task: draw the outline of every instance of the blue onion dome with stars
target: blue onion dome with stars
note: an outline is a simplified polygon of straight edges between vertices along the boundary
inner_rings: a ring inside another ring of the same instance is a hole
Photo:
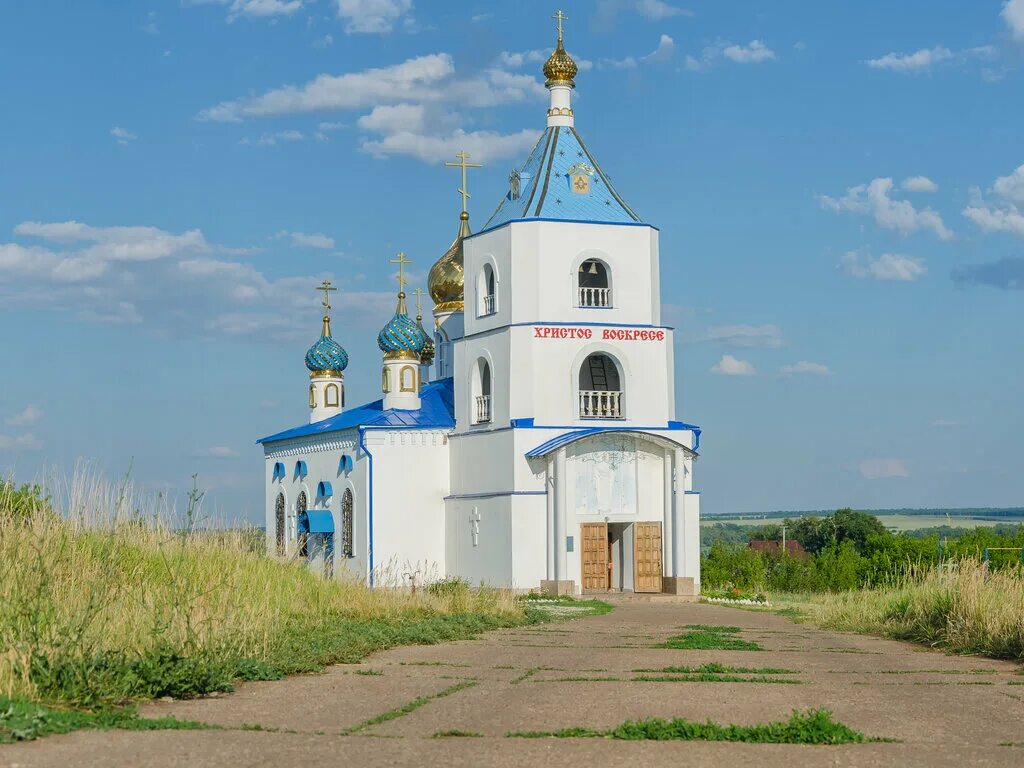
[[[331,287],[330,282],[325,280],[318,290],[324,291],[324,298],[323,302],[324,312],[321,336],[308,350],[305,357],[305,365],[313,374],[340,373],[345,370],[349,362],[349,355],[342,346],[332,338],[330,322],[330,313],[329,292],[337,290]]]
[[[322,335],[307,351],[305,358],[306,367],[312,372],[319,373],[330,371],[343,372],[347,366],[349,361],[348,354],[341,345],[330,336],[328,327],[326,335]]]
[[[385,354],[385,359],[419,359],[429,340],[424,330],[408,314],[405,301],[405,291],[398,293],[398,303],[395,314],[379,333],[377,341],[379,347]]]

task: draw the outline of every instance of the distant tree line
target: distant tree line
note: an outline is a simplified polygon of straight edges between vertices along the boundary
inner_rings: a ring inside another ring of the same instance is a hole
[[[932,567],[941,562],[972,558],[980,561],[986,548],[990,548],[989,563],[991,568],[1020,566],[1024,535],[1024,525],[1001,525],[969,529],[946,526],[920,531],[892,534],[874,514],[843,508],[825,516],[810,515],[755,527],[724,523],[701,529],[706,548],[702,560],[702,584],[705,589],[718,589],[792,591],[838,591],[892,583],[902,578],[911,568]],[[783,525],[786,530],[786,538],[800,543],[808,556],[798,557],[781,552],[758,552],[747,546],[751,540],[781,541]]]

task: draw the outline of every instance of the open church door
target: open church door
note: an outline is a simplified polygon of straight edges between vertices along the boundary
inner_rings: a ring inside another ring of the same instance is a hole
[[[583,593],[607,592],[609,588],[609,561],[608,528],[607,523],[586,523],[581,525],[581,543],[582,579],[581,588]]]
[[[639,522],[634,525],[635,532],[634,541],[634,592],[662,592],[662,524],[658,522]]]

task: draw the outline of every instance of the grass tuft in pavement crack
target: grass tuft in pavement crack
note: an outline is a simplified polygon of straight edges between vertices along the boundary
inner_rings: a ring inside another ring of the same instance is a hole
[[[342,735],[354,734],[375,726],[403,716],[410,713],[434,700],[442,698],[475,685],[477,681],[464,681],[431,695],[418,697],[400,707],[393,709],[361,722],[343,731]]]
[[[433,738],[483,737],[483,734],[476,732],[454,729],[452,730],[440,731],[433,734]]]
[[[764,649],[756,643],[744,640],[737,636],[741,631],[740,627],[700,625],[687,625],[683,634],[671,637],[666,642],[653,646],[657,648],[667,648],[685,650],[727,650],[760,651]]]
[[[547,732],[541,731],[511,732],[506,736],[520,738],[603,738],[621,740],[670,740],[797,744],[826,744],[830,745],[885,741],[881,739],[872,739],[832,719],[831,711],[819,710],[794,711],[788,720],[751,726],[723,725],[710,721],[699,723],[681,719],[666,720],[655,718],[626,722],[612,729],[601,730],[584,727],[576,727]]]

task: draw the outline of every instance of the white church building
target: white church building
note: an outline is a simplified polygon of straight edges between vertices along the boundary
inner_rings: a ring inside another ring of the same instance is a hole
[[[331,334],[328,282],[321,338],[308,351],[310,423],[260,439],[265,454],[266,522],[271,552],[306,559],[327,574],[389,584],[455,576],[481,583],[560,594],[624,591],[697,595],[700,587],[699,498],[691,480],[701,429],[676,417],[673,332],[661,318],[659,229],[643,221],[618,193],[575,128],[571,98],[578,68],[564,49],[560,19],[557,47],[543,68],[550,95],[547,126],[525,163],[511,174],[507,192],[483,228],[471,234],[466,204],[467,154],[461,153],[463,208],[455,241],[429,272],[429,291],[435,305],[432,333],[408,314],[404,289],[404,255],[399,254],[400,286],[395,314],[377,337],[382,353],[382,400],[347,409],[343,379],[349,356]]]

